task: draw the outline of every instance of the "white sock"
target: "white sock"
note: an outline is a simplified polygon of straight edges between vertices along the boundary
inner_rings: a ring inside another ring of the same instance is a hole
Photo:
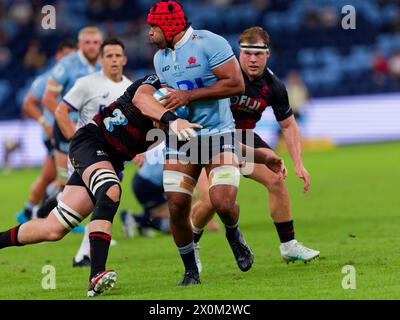
[[[85,231],[83,237],[80,247],[76,255],[75,256],[75,261],[79,261],[82,260],[85,255],[89,257],[90,259],[90,251],[89,232],[89,222],[85,227]]]

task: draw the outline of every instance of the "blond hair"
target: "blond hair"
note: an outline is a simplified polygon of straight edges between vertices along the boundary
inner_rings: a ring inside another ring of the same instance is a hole
[[[102,37],[101,38],[103,37],[102,33],[98,27],[90,26],[89,26],[81,29],[78,34],[78,40],[82,40],[81,39],[84,34],[98,34]]]

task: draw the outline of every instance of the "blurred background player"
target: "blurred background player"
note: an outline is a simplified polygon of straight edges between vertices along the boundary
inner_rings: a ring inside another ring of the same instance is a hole
[[[268,106],[272,107],[276,118],[282,130],[286,145],[294,165],[296,175],[303,180],[303,191],[308,192],[310,185],[310,179],[309,174],[305,168],[302,161],[300,132],[289,103],[285,85],[265,66],[270,55],[269,49],[270,41],[268,33],[260,27],[253,27],[243,31],[239,39],[240,49],[240,55],[239,59],[246,85],[245,94],[231,99],[231,109],[238,130],[250,130],[254,136],[254,148],[259,149],[265,148],[270,149],[269,145],[253,131],[263,112]],[[269,210],[281,242],[280,251],[282,258],[286,261],[301,260],[307,262],[319,256],[319,251],[310,249],[296,241],[293,223],[289,196],[285,181],[281,179],[272,171],[263,165],[255,164],[254,170],[248,177],[264,185],[268,191]],[[200,240],[205,225],[213,214],[212,205],[203,201],[195,205],[192,219],[195,244]],[[198,245],[196,245],[196,257],[198,258]]]
[[[89,74],[101,70],[101,65],[97,62],[102,41],[102,34],[97,27],[85,27],[79,31],[78,38],[78,51],[62,59],[52,70],[49,76],[45,92],[43,96],[43,105],[54,115],[59,101],[72,87],[77,79]],[[57,174],[57,185],[61,190],[66,182],[68,176],[67,169],[67,158],[69,141],[63,135],[56,121],[53,128],[54,148],[54,152]],[[54,207],[57,199],[53,197],[50,207]],[[76,113],[71,113],[71,118],[76,119]]]
[[[52,138],[52,129],[54,122],[54,116],[47,108],[42,107],[42,100],[52,66],[48,66],[47,71],[37,77],[33,82],[30,89],[25,97],[23,105],[23,113],[27,116],[34,119],[42,126],[43,132],[43,142],[48,152],[43,165],[40,175],[31,186],[31,192],[24,207],[25,208],[18,212],[17,217],[18,222],[23,223],[31,219],[34,207],[39,205],[44,198],[45,197],[46,189],[49,185],[56,177],[56,169],[54,160]],[[67,40],[60,43],[55,54],[55,63],[59,62],[65,56],[75,51],[75,45],[71,40]]]
[[[119,40],[115,38],[108,38],[100,45],[100,57],[99,61],[102,67],[102,70],[83,77],[76,80],[73,86],[65,95],[60,103],[59,103],[55,112],[57,123],[63,135],[67,140],[71,139],[75,132],[75,123],[69,118],[69,113],[73,111],[78,112],[78,121],[76,127],[78,129],[88,124],[97,113],[121,96],[132,83],[128,78],[123,75],[123,69],[127,62],[124,44]],[[80,248],[73,259],[73,267],[90,265],[89,227],[86,226],[85,231]],[[72,166],[69,163],[68,170],[68,176],[70,177],[74,171]]]

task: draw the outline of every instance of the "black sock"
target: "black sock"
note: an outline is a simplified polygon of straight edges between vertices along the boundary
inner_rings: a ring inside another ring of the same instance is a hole
[[[274,223],[280,239],[280,242],[283,243],[293,240],[295,237],[294,238],[295,233],[294,231],[293,220],[290,220],[290,221],[278,223]]]
[[[200,233],[195,233],[197,232],[192,233],[194,234],[194,243],[198,243],[200,240],[203,234],[204,230],[201,230]]]
[[[238,227],[239,223],[238,222],[234,225],[225,225],[226,234],[226,238],[230,241],[237,239],[239,236]]]
[[[0,249],[7,247],[14,246],[21,246],[23,245],[18,242],[18,235],[19,229],[21,225],[16,226],[4,232],[0,232]]]
[[[32,217],[32,212],[35,205],[29,201],[25,204],[24,211],[24,215],[29,219],[33,218]]]
[[[55,207],[57,206],[58,202],[57,200],[59,193],[56,194],[50,197],[45,201],[43,202],[37,212],[37,217],[40,218],[46,218]]]
[[[103,232],[91,232],[89,235],[90,247],[90,251],[91,269],[90,278],[89,280],[99,273],[105,271],[106,262],[108,254],[111,238],[111,236]]]
[[[195,258],[194,251],[193,242],[191,242],[191,243],[183,247],[178,247],[178,250],[180,254],[185,267],[185,271],[194,271],[198,272],[198,270]]]

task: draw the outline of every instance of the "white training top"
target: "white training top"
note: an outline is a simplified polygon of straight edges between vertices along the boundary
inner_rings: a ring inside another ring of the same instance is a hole
[[[106,107],[122,95],[123,95],[125,91],[133,82],[124,76],[121,82],[115,82],[106,77],[102,70],[78,79],[72,87],[63,98],[63,101],[76,111],[78,111],[79,117],[76,130],[89,123],[92,119],[101,109]]]

